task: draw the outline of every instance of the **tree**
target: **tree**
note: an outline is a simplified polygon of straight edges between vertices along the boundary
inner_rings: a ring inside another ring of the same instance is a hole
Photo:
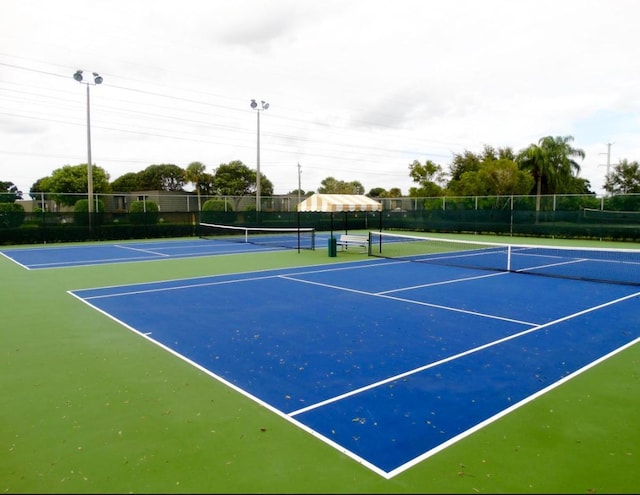
[[[297,189],[286,193],[291,196],[295,196],[300,195],[301,197],[305,197],[309,196],[313,194],[313,191],[308,191],[306,192],[302,189]]]
[[[321,187],[318,188],[317,192],[323,194],[364,194],[365,189],[362,184],[358,181],[345,182],[345,181],[335,179],[334,177],[328,177],[321,181]]]
[[[562,194],[594,194],[591,189],[591,185],[589,180],[585,178],[575,176],[571,176],[566,178],[566,182],[563,186],[562,190]]]
[[[459,194],[465,196],[492,196],[515,195],[524,195],[529,193],[534,184],[533,178],[528,172],[519,169],[516,162],[507,158],[484,160],[477,171],[471,171],[463,173],[460,179],[457,183],[456,189]]]
[[[457,196],[461,196],[469,194],[476,195],[486,194],[479,191],[491,190],[491,185],[483,185],[479,183],[484,177],[473,174],[478,172],[489,163],[495,162],[499,160],[515,161],[516,155],[510,147],[502,148],[495,148],[488,145],[484,145],[482,152],[476,154],[467,150],[462,154],[455,154],[449,170],[449,181],[446,187],[446,192],[451,195]],[[469,193],[469,191],[475,191],[475,193]]]
[[[239,201],[243,197],[249,195],[255,195],[257,192],[257,173],[238,160],[219,165],[215,172],[213,180],[213,189],[215,194],[230,196],[234,196],[234,210],[238,210]],[[264,174],[261,174],[261,191],[263,195],[268,196],[273,195],[273,185]]]
[[[50,192],[51,190],[49,185],[51,181],[51,177],[44,177],[37,180],[32,185],[30,189],[30,194],[41,192],[40,193]]]
[[[428,159],[423,165],[418,160],[414,160],[409,166],[410,173],[409,174],[413,181],[419,184],[420,188],[410,188],[410,196],[415,197],[424,197],[441,196],[443,192],[441,185],[444,179],[444,174],[441,166]]]
[[[509,147],[496,149],[489,145],[485,145],[482,152],[480,156],[482,162],[493,161],[504,159],[508,160],[515,161],[516,156],[513,150]]]
[[[321,186],[317,190],[318,193],[325,194],[329,194],[343,192],[345,191],[339,190],[344,187],[346,183],[343,181],[339,181],[330,175],[321,181]]]
[[[205,165],[200,162],[191,162],[187,167],[185,173],[185,177],[186,181],[191,182],[195,187],[197,195],[198,201],[198,210],[201,210],[201,195],[202,185],[205,181]]]
[[[115,180],[111,184],[111,190],[115,192],[126,192],[139,191],[144,189],[140,185],[140,173],[128,172],[130,173],[126,173]]]
[[[204,172],[201,176],[199,180],[200,195],[211,195],[215,194],[214,189],[214,175],[209,173]]]
[[[13,203],[18,200],[22,199],[22,192],[18,190],[17,186],[12,182],[8,182],[0,181],[0,203]]]
[[[185,183],[185,170],[173,164],[155,164],[149,166],[139,173],[139,185],[142,190],[155,190],[175,192],[183,191],[183,187]]]
[[[480,180],[486,184],[487,194],[499,196],[504,195],[527,195],[533,186],[534,181],[530,174],[520,169],[515,161],[510,158],[500,158],[495,160],[485,161],[478,172]]]
[[[88,177],[86,164],[74,165],[66,165],[61,168],[54,170],[51,176],[39,179],[32,187],[30,192],[48,192],[55,193],[53,199],[62,205],[73,206],[78,199],[82,199],[82,194],[86,199],[88,192]],[[93,190],[96,194],[110,192],[109,175],[104,169],[98,166],[92,166]]]
[[[472,152],[465,150],[464,154],[455,154],[449,168],[449,184],[446,188],[451,188],[451,183],[459,181],[463,173],[468,172],[477,171],[483,158],[481,155],[477,155]]]
[[[378,197],[381,198],[387,197],[387,192],[385,188],[379,187],[378,187],[370,189],[367,195],[374,198]]]
[[[640,164],[636,161],[630,163],[627,159],[623,159],[616,165],[610,173],[606,175],[605,180],[604,188],[608,193],[631,194],[640,193]]]
[[[530,172],[535,179],[536,211],[540,211],[540,201],[543,193],[552,194],[564,193],[570,187],[575,185],[573,178],[580,172],[580,165],[572,158],[577,157],[584,159],[585,153],[582,149],[574,148],[569,144],[575,139],[571,136],[559,137],[547,136],[540,139],[537,144],[532,144],[518,154],[517,160],[521,168]]]

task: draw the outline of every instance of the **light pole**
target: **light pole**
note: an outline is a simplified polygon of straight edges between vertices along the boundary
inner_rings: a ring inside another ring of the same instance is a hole
[[[252,109],[256,110],[257,116],[257,164],[256,187],[256,211],[258,212],[261,210],[260,203],[261,181],[260,166],[260,112],[268,109],[270,104],[261,99],[260,107],[254,98],[252,99],[250,105]]]
[[[89,223],[89,227],[91,227],[91,218],[94,210],[93,205],[93,179],[92,168],[91,145],[90,113],[90,85],[98,85],[103,82],[103,78],[98,73],[94,72],[92,74],[94,78],[94,82],[83,81],[83,70],[77,70],[73,75],[74,80],[86,85],[87,109],[87,163],[88,201]]]

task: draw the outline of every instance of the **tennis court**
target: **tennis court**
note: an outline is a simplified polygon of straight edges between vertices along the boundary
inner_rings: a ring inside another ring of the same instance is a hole
[[[68,291],[74,296],[133,331],[237,390],[385,478],[393,477],[639,340],[640,294],[637,260],[625,258],[621,263],[631,279],[618,283],[535,276],[494,269],[417,262],[399,257],[385,257],[298,268],[269,270]],[[583,265],[583,273],[593,273],[592,259],[567,260],[566,265]],[[620,263],[597,261],[598,270],[608,267],[618,274]],[[562,264],[536,255],[539,267]],[[529,256],[527,271],[535,271]]]
[[[232,227],[225,227],[209,225],[210,229],[199,238],[173,240],[84,244],[74,246],[62,245],[19,248],[9,248],[0,250],[0,254],[29,270],[134,262],[138,262],[220,255],[229,255],[265,252],[286,249],[314,249],[316,242],[315,230],[290,228],[273,229]],[[326,242],[326,236],[319,236],[320,240]]]

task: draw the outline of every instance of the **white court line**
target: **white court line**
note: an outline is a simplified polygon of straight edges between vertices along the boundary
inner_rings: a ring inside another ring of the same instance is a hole
[[[294,416],[363,392],[423,371],[460,358],[467,355],[498,345],[502,343],[551,326],[603,308],[636,297],[640,296],[640,292],[637,292],[575,313],[558,319],[497,340],[434,362],[385,379],[337,396],[289,413],[290,415]]]
[[[24,265],[6,254],[7,253],[1,252],[0,251],[0,255],[4,256],[6,258],[10,261],[25,269],[29,270],[32,269],[28,266]]]
[[[509,273],[507,272],[501,272],[485,275],[480,275],[471,277],[467,277],[437,282],[433,282],[414,286],[406,287],[384,291],[377,292],[376,295],[383,295],[395,292],[400,292],[420,288],[443,285],[471,280],[482,279],[490,277],[506,275]]]
[[[119,296],[130,294],[139,294],[149,292],[154,292],[165,291],[195,287],[215,286],[215,285],[280,277],[283,274],[275,274],[271,273],[266,275],[233,280],[213,281],[159,288],[141,289],[118,293],[87,297],[87,299],[100,298],[105,298],[112,295]],[[222,277],[235,276],[251,273],[281,271],[290,269],[295,271],[296,267],[291,268],[271,268],[263,270],[224,274],[210,275],[205,275],[197,277],[188,277],[183,279],[179,279],[128,284],[115,286],[113,287],[138,287],[143,285],[152,286],[164,283],[205,279],[217,279]],[[368,268],[369,266],[344,267],[326,268],[327,264],[315,265],[322,269],[298,271],[294,272],[288,275],[301,275],[337,271],[354,268]],[[80,293],[92,290],[98,290],[105,289],[108,287],[91,288],[81,289],[74,291]],[[378,264],[379,260],[356,262],[359,263],[374,263]],[[349,260],[348,264],[355,263]]]
[[[129,258],[97,258],[92,260],[55,262],[39,263],[31,264],[24,267],[28,269],[44,269],[49,268],[53,269],[60,268],[71,268],[91,266],[100,266],[104,264],[120,264],[131,263],[154,262],[169,260],[190,258],[216,256],[227,256],[242,255],[247,253],[266,252],[271,252],[275,249],[266,246],[264,249],[244,249],[240,251],[233,250],[225,251],[216,251],[201,253],[202,252],[192,253],[185,253],[177,255],[164,255],[164,257],[160,258],[153,254],[149,257],[143,258],[139,257]]]
[[[164,256],[162,257],[170,256],[169,254],[161,253],[151,250],[136,248],[131,247],[117,244],[115,244],[114,247],[123,249],[152,254],[159,256]]]
[[[578,263],[588,262],[594,260],[582,259],[574,259],[576,260],[564,261],[565,262],[552,263],[544,265],[537,265],[530,267],[514,270],[517,272],[530,272],[541,269],[557,266],[561,266]]]
[[[242,279],[238,279],[210,282],[206,282],[195,284],[184,285],[167,287],[129,291],[117,293],[112,293],[101,295],[82,297],[82,299],[87,300],[99,299],[113,297],[118,297],[139,294],[151,293],[169,291],[201,287],[239,283],[247,281],[253,281],[273,278],[277,277],[273,275],[267,275],[265,276],[253,277]],[[153,282],[150,284],[157,284],[162,282]],[[81,290],[75,292],[83,292]]]
[[[520,324],[529,326],[533,325],[537,325],[537,323],[517,320],[468,310],[419,301],[376,293],[369,292],[356,289],[349,288],[311,281],[297,279],[289,275],[279,275],[280,278],[287,279],[292,281],[314,285],[350,292],[376,297],[384,298],[417,305],[430,307],[477,316]]]

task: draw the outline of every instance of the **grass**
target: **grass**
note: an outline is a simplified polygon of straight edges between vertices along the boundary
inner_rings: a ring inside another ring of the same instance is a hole
[[[324,245],[313,252],[288,251],[244,256],[220,256],[111,265],[27,271],[0,256],[2,337],[0,431],[0,490],[5,493],[637,493],[640,486],[640,348],[636,344],[388,481],[288,422],[70,296],[67,290],[275,268],[333,263],[367,257],[355,252],[338,252],[337,257],[328,257]],[[640,247],[626,243],[605,243],[609,246]],[[492,235],[485,240],[501,240]]]

